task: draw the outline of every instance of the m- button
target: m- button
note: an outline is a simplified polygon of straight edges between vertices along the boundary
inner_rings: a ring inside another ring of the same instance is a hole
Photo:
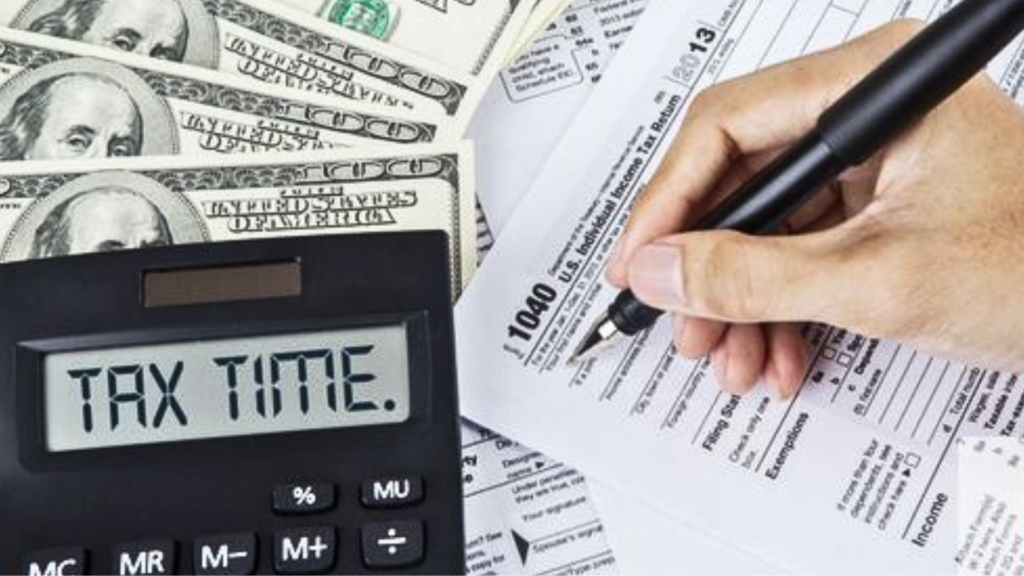
[[[200,538],[195,541],[193,548],[193,567],[195,574],[202,576],[207,575],[248,575],[254,573],[256,566],[257,542],[255,534],[249,533],[233,533]]]
[[[28,555],[23,562],[22,573],[32,576],[76,576],[86,573],[86,551],[81,548],[57,548],[35,552]]]
[[[362,482],[360,489],[360,498],[363,505],[368,508],[394,508],[414,505],[423,500],[424,494],[423,478],[418,476],[405,476],[373,479]]]

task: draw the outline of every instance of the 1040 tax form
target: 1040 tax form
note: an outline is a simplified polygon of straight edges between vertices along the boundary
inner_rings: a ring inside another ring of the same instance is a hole
[[[1024,389],[1016,376],[936,359],[897,343],[870,339],[825,325],[807,328],[815,363],[800,394],[788,403],[773,402],[762,391],[740,399],[719,391],[706,361],[688,362],[674,355],[668,327],[662,324],[602,358],[571,369],[564,364],[581,333],[616,295],[601,279],[605,260],[635,200],[656,168],[694,95],[715,82],[837,43],[901,16],[934,19],[953,3],[933,0],[706,0],[683,12],[670,0],[653,2],[502,234],[490,258],[456,308],[465,416],[559,459],[589,475],[782,568],[793,571],[935,573],[957,570],[954,446],[963,434],[1019,436],[1024,432]],[[989,72],[1017,98],[1024,77],[1019,41],[993,64]]]

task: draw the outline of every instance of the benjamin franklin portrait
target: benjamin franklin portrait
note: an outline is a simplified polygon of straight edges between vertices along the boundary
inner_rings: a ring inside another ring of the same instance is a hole
[[[31,0],[14,21],[14,27],[52,36],[75,40],[154,58],[215,68],[220,50],[216,20],[208,13],[200,0]]]
[[[23,72],[0,88],[0,161],[93,159],[177,153],[178,149],[177,128],[166,102],[131,71],[115,64],[86,59],[59,62]]]
[[[51,211],[37,229],[30,254],[30,258],[41,258],[98,252],[108,252],[127,249],[173,245],[174,240],[166,218],[152,202],[127,188],[115,186],[107,186],[82,192],[61,203]]]
[[[91,159],[109,157],[137,156],[142,146],[144,122],[137,105],[125,90],[108,79],[98,75],[69,73],[44,80],[36,84],[18,98],[0,121],[0,161],[44,160]]]
[[[48,196],[39,199],[26,210],[13,228],[4,245],[2,257],[3,261],[56,257],[92,253],[167,246],[177,244],[207,241],[208,235],[203,219],[184,195],[172,191],[150,178],[138,173],[119,171],[107,171],[83,175],[73,179]]]

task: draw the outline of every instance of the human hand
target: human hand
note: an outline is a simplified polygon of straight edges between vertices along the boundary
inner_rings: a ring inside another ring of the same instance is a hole
[[[940,355],[1015,371],[1024,370],[1024,308],[1013,295],[1024,279],[1024,113],[985,76],[979,76],[899,139],[862,166],[849,171],[789,219],[778,236],[754,237],[725,231],[678,233],[812,128],[821,113],[919,30],[920,24],[906,21],[891,24],[838,48],[783,64],[709,89],[695,100],[670,151],[635,210],[606,273],[611,284],[631,288],[644,303],[673,312],[675,344],[680,354],[695,359],[710,353],[719,382],[729,393],[745,394],[763,377],[777,396],[791,397],[802,382],[809,361],[798,322],[813,321],[844,327],[870,336],[897,339]]]

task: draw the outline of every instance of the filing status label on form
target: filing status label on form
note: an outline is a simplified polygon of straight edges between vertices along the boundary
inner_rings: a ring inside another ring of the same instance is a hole
[[[741,399],[719,391],[707,361],[691,362],[675,356],[667,323],[641,334],[617,351],[573,369],[564,365],[578,338],[616,295],[603,281],[603,267],[634,203],[658,165],[695,94],[717,82],[839,43],[901,16],[935,19],[953,3],[929,0],[721,0],[701,3],[685,14],[672,10],[671,2],[653,3],[632,34],[648,36],[643,44],[626,45],[507,228],[492,257],[457,311],[463,357],[460,370],[475,383],[464,394],[468,414],[599,479],[712,531],[787,569],[822,569],[839,564],[853,570],[949,571],[955,568],[955,471],[951,463],[957,439],[965,434],[1024,436],[1024,390],[1016,377],[940,360],[892,342],[868,339],[836,328],[810,325],[805,333],[814,361],[805,386],[791,403],[774,402],[762,391]],[[989,73],[1020,100],[1022,49],[1019,40],[993,63]],[[815,547],[800,537],[812,523],[823,528],[810,536]],[[866,542],[863,550],[843,546],[853,536]],[[635,469],[651,471],[639,482]]]

